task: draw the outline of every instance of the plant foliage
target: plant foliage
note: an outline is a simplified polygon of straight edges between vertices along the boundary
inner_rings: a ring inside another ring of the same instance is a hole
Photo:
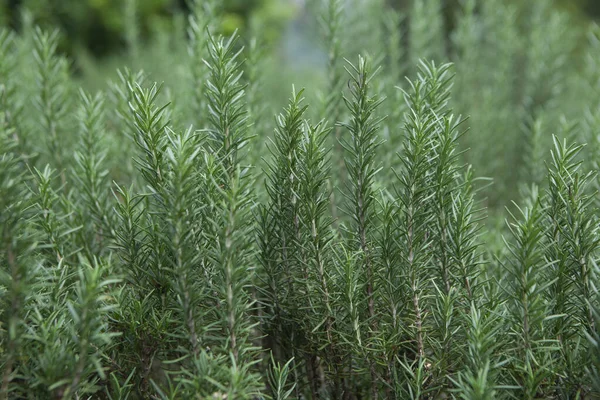
[[[507,5],[497,0],[464,0],[448,41],[441,1],[414,1],[406,15],[384,8],[348,7],[338,0],[309,3],[321,22],[327,56],[322,92],[292,89],[288,103],[271,123],[264,115],[274,106],[260,88],[267,79],[258,40],[222,36],[214,34],[221,15],[217,2],[191,1],[186,62],[172,74],[184,79],[185,91],[153,82],[151,75],[123,69],[107,90],[91,93],[78,87],[67,60],[57,52],[60,33],[29,27],[21,35],[0,31],[0,399],[443,399],[590,399],[600,396],[600,342],[598,168],[598,28],[591,28],[587,59],[577,75],[565,55],[575,55],[577,31],[569,28],[567,15],[552,9],[546,1]],[[363,42],[371,47],[346,60],[342,57]],[[482,172],[496,178],[493,184],[476,176]],[[526,27],[515,15],[529,17]]]

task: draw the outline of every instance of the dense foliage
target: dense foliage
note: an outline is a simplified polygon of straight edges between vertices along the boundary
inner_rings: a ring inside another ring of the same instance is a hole
[[[345,8],[340,0],[309,1],[327,50],[326,73],[312,93],[292,87],[288,103],[271,122],[267,115],[274,102],[263,90],[267,75],[260,41],[215,35],[222,14],[216,1],[196,0],[187,25],[186,54],[170,72],[174,87],[155,83],[147,73],[122,69],[106,89],[94,94],[78,88],[68,61],[57,52],[60,33],[29,27],[19,36],[4,29],[0,36],[0,399],[271,399],[595,398],[600,395],[599,209],[597,162],[600,156],[599,31],[593,26],[583,47],[582,33],[546,0],[514,6],[498,0],[464,0],[449,43],[446,39],[440,0],[415,1],[408,16],[399,15],[375,0]]]

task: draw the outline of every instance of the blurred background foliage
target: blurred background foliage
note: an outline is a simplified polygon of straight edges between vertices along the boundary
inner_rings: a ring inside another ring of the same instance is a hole
[[[63,51],[73,54],[77,49],[84,49],[95,56],[105,56],[123,49],[127,42],[129,12],[135,10],[141,42],[150,41],[158,29],[173,28],[179,19],[173,17],[185,15],[189,10],[188,0],[0,0],[0,23],[11,26],[18,30],[22,24],[23,10],[31,12],[34,23],[42,26],[59,27],[63,33]],[[307,0],[223,0],[223,7],[222,29],[223,33],[230,33],[237,29],[244,30],[255,24],[260,25],[268,41],[277,40],[287,23],[301,12],[301,5]],[[555,4],[571,11],[582,19],[600,17],[600,0],[559,0]],[[445,0],[444,6],[449,22],[460,6],[461,0]],[[410,0],[387,0],[391,5],[401,10],[409,6]],[[525,0],[506,0],[519,3]]]
[[[48,27],[59,27],[63,34],[63,51],[70,53],[82,48],[97,56],[105,56],[120,50],[127,44],[128,27],[126,21],[129,21],[130,12],[135,11],[141,41],[146,42],[152,39],[157,30],[166,28],[175,29],[174,24],[182,20],[174,17],[186,15],[189,11],[188,0],[2,0],[0,8],[0,23],[20,30],[24,9],[29,11],[35,24]],[[275,0],[224,0],[222,4],[222,33],[230,33],[237,29],[243,30],[250,26],[251,20],[268,28],[266,34],[269,38],[274,39],[288,20],[294,15],[294,9],[287,1]]]

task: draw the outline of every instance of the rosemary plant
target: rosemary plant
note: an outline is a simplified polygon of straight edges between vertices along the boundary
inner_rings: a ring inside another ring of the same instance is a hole
[[[128,46],[137,61],[161,48],[187,49],[173,75],[180,85],[154,83],[162,76],[123,68],[109,87],[90,94],[70,72],[71,64],[60,52],[59,34],[41,30],[25,15],[21,34],[0,30],[0,399],[413,399],[436,398],[478,399],[597,398],[600,394],[600,341],[598,169],[598,28],[592,27],[580,53],[589,55],[580,72],[564,55],[583,60],[574,47],[581,32],[567,26],[568,17],[545,1],[506,4],[498,0],[463,0],[457,14],[446,13],[440,0],[414,1],[404,10],[392,10],[382,2],[312,1],[309,6],[322,17],[325,51],[320,88],[294,89],[284,108],[263,91],[270,56],[260,40],[218,36],[228,21],[216,1],[191,1],[187,25],[180,14],[171,33],[162,30],[159,47],[139,41],[136,20],[142,2],[127,1]],[[284,109],[273,119],[273,132],[265,115],[271,109]],[[360,50],[361,55],[344,64],[343,54]],[[309,105],[310,93],[323,93],[323,101]]]

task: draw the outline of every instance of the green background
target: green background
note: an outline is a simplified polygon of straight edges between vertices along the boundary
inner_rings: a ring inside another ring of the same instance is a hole
[[[187,0],[0,0],[0,24],[9,25],[18,30],[21,25],[23,10],[29,10],[35,23],[43,26],[60,27],[63,33],[63,51],[70,53],[81,47],[98,57],[117,52],[126,45],[126,35],[127,5],[134,1],[139,25],[139,35],[142,42],[150,39],[153,33],[160,29],[173,29],[178,20],[173,16],[185,15],[188,9]],[[289,0],[223,0],[223,6],[225,13],[222,29],[225,33],[247,28],[252,20],[267,28],[266,36],[274,40],[285,25],[298,11]],[[600,2],[596,0],[556,0],[557,6],[567,8],[586,19],[600,17]],[[452,16],[461,0],[446,0],[445,6],[447,15]],[[408,0],[389,0],[393,5],[401,9],[407,5]],[[506,0],[510,1],[531,1],[529,0]]]

